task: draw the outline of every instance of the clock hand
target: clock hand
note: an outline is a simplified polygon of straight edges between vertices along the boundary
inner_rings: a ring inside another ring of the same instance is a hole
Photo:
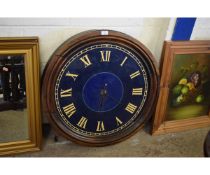
[[[111,99],[117,103],[118,103],[118,100],[117,100],[107,93],[106,95],[111,98]],[[104,88],[108,87],[107,86],[107,84],[105,84]],[[110,81],[110,80],[107,81],[111,84],[112,84]]]
[[[106,89],[107,85],[106,83],[103,88],[102,90],[101,88],[100,95],[101,99],[100,97],[99,108],[99,112],[102,108],[105,100],[105,98],[107,95],[108,94]]]
[[[99,111],[100,109],[100,112],[103,106],[104,102],[105,99],[103,95],[101,103]]]
[[[102,102],[103,98],[100,94],[99,99],[99,105],[98,106],[99,110],[101,110]]]

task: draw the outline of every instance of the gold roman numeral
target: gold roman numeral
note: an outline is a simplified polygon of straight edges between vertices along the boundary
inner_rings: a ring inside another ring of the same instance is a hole
[[[129,57],[125,57],[121,64],[119,65],[122,67],[127,59]]]
[[[143,91],[143,88],[133,88],[132,93],[132,95],[142,95]]]
[[[91,65],[93,63],[91,63],[89,58],[88,55],[86,55],[80,58],[80,60],[84,63],[85,67],[85,68]]]
[[[97,126],[96,131],[104,131],[105,129],[103,121],[97,121]]]
[[[73,103],[72,103],[64,107],[63,108],[63,109],[65,113],[68,117],[69,119],[76,111],[76,109]]]
[[[132,79],[140,75],[139,69],[138,71],[137,71],[130,75],[131,80]]]
[[[137,107],[138,106],[133,105],[135,104],[129,103],[128,102],[128,104],[126,108],[124,109],[132,114],[134,113]]]
[[[72,96],[72,88],[66,90],[62,90],[61,88],[60,97],[68,97]]]
[[[77,126],[78,126],[84,129],[86,128],[86,126],[88,119],[82,116],[78,123],[77,122]]]
[[[100,51],[101,55],[101,62],[109,62],[110,60],[111,51]]]
[[[68,71],[66,74],[66,76],[73,78],[74,80],[75,81],[78,76],[77,74],[73,74]]]
[[[115,117],[117,124],[117,126],[121,125],[123,122],[117,117]]]

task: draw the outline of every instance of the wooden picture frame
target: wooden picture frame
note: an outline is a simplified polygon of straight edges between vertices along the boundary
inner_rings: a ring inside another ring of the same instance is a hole
[[[39,56],[39,52],[38,37],[30,37],[14,38],[0,38],[0,56],[13,55],[11,56],[18,55],[23,55],[23,61],[25,76],[25,94],[27,110],[26,109],[27,122],[26,120],[27,126],[26,131],[28,135],[26,139],[11,141],[4,142],[0,142],[0,155],[11,155],[11,154],[27,152],[32,151],[36,151],[40,150],[41,142],[41,132],[40,97],[40,79]],[[21,125],[18,126],[21,127]]]
[[[157,105],[153,123],[152,134],[155,135],[168,133],[182,131],[190,129],[203,127],[210,126],[210,111],[208,107],[208,112],[204,115],[199,115],[195,117],[182,119],[178,120],[174,119],[175,120],[168,120],[168,110],[170,110],[168,107],[170,102],[169,101],[171,97],[169,93],[172,93],[172,70],[175,63],[175,58],[180,55],[183,57],[183,55],[206,54],[210,54],[210,41],[165,41],[164,46],[163,52],[163,56],[161,62],[163,63],[161,69],[162,73],[161,74],[160,88],[160,92]],[[173,93],[180,93],[174,90]],[[176,102],[181,102],[176,99],[175,103]],[[196,102],[200,102],[197,99]],[[185,91],[181,91],[181,93],[183,92]],[[198,99],[200,98],[195,97]],[[177,110],[178,108],[174,109]],[[191,84],[186,84],[189,85]]]

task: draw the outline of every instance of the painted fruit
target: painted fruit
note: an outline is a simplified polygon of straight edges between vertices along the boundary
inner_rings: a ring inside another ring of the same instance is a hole
[[[203,102],[204,98],[204,96],[202,95],[198,95],[195,100],[198,104],[199,103]]]
[[[186,94],[189,92],[189,87],[188,86],[184,86],[181,90],[181,93],[185,95]]]
[[[193,83],[195,87],[196,87],[200,86],[201,82],[201,73],[198,71],[194,72],[189,76],[189,81]]]
[[[179,104],[184,101],[184,99],[183,95],[181,95],[177,97],[176,102]]]
[[[179,82],[178,84],[184,85],[187,84],[187,79],[186,78],[182,78]]]
[[[183,86],[179,84],[180,85],[176,85],[173,89],[173,95],[180,95],[181,94],[181,90]]]
[[[187,82],[187,85],[190,91],[191,90],[195,89],[195,87],[193,83],[189,82],[188,84]]]

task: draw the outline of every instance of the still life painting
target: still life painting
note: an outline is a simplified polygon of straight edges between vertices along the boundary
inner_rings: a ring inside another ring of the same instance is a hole
[[[161,73],[160,92],[158,100],[153,123],[152,134],[154,135],[175,132],[204,127],[210,126],[210,57],[210,40],[193,40],[189,41],[165,41],[164,46],[162,61]]]
[[[169,89],[169,96],[167,105],[166,116],[167,116],[166,120],[173,120],[186,119],[201,116],[208,115],[210,102],[209,100],[210,98],[210,54],[204,53],[198,53],[194,54],[179,54],[175,55],[172,67],[171,78]]]

